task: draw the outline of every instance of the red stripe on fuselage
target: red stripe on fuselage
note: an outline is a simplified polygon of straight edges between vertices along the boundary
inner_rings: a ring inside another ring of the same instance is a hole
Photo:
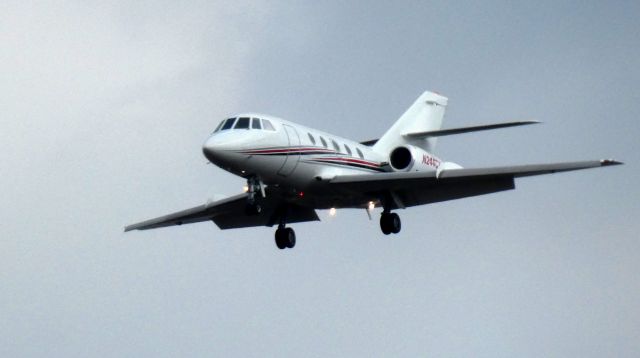
[[[380,163],[363,160],[355,158],[341,157],[324,157],[320,158],[314,158],[314,160],[318,160],[333,161],[342,162],[353,163],[372,166],[379,167],[380,167]]]
[[[319,147],[288,147],[283,148],[275,148],[255,149],[240,151],[238,153],[249,155],[287,155],[293,153],[298,153],[303,154],[308,153],[321,155],[328,154],[341,154],[331,149]],[[320,157],[312,158],[312,161],[339,164],[350,164],[369,167],[378,169],[381,167],[381,163],[350,157],[340,157],[333,156],[329,157]]]
[[[281,154],[279,153],[285,154],[293,152],[302,152],[319,151],[329,153],[335,153],[335,151],[323,148],[318,148],[300,147],[298,148],[294,147],[292,148],[287,148],[259,149],[240,151],[240,153],[245,154]]]

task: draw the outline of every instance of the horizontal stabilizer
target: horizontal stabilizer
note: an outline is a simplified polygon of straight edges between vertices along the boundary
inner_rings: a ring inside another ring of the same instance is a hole
[[[438,137],[457,134],[479,131],[496,129],[517,126],[527,125],[541,123],[538,121],[518,121],[484,125],[465,127],[447,129],[430,131],[410,133],[403,134],[404,137],[411,138],[417,138]]]

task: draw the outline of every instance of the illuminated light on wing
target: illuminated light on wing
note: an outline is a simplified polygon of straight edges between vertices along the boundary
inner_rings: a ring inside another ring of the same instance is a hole
[[[375,203],[372,201],[371,200],[368,204],[368,209],[369,211],[373,211],[375,207]]]
[[[329,215],[331,216],[335,216],[337,212],[336,208],[331,208],[329,211]]]

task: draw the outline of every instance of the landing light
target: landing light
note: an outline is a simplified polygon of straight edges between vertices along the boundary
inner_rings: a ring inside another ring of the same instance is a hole
[[[370,201],[368,205],[368,209],[369,211],[373,211],[375,207],[375,205],[373,201]]]
[[[336,214],[336,208],[331,208],[329,211],[329,215],[331,216],[335,216]]]
[[[248,192],[248,189],[249,191],[248,185],[244,185],[243,188],[243,192],[246,192],[244,193]]]

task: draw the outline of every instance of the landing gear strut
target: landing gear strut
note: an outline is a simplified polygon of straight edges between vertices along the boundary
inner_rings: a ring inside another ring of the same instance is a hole
[[[252,176],[247,179],[247,201],[245,211],[247,215],[257,215],[262,211],[262,207],[260,205],[257,201],[257,193],[263,197],[265,196],[263,186],[259,178]]]
[[[399,233],[401,229],[401,222],[400,218],[398,214],[384,211],[381,215],[380,222],[380,226],[382,231],[386,236],[392,233],[395,234]]]

